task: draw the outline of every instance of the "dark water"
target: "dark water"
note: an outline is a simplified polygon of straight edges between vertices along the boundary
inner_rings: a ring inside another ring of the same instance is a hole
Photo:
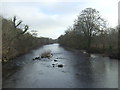
[[[107,57],[103,57],[99,55],[91,55],[91,57],[87,57],[87,56],[81,53],[77,53],[66,50],[58,44],[52,44],[48,45],[44,45],[44,46],[32,51],[29,53],[14,59],[14,61],[18,61],[14,64],[16,64],[22,68],[5,80],[3,82],[3,88],[118,88],[118,60],[111,60]],[[32,58],[33,58],[40,55],[39,54],[47,50],[51,50],[52,54],[53,52],[53,57],[49,59],[45,59],[33,61]],[[63,64],[63,68],[53,67],[52,64]],[[54,61],[57,57],[57,62],[54,62]]]

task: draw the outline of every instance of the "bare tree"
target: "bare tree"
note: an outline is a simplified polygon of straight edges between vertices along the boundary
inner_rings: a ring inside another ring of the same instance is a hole
[[[17,18],[18,17],[14,16],[12,21],[15,28],[16,28],[23,22],[21,20],[17,21]]]
[[[19,20],[18,21],[16,16],[14,16],[12,20],[13,26],[14,26],[14,30],[17,30],[18,28],[19,32],[18,31],[14,31],[18,33],[16,34],[14,34],[16,35],[9,40],[9,45],[11,45],[13,41],[17,38],[17,39],[26,32],[29,28],[29,26],[21,23],[24,21]],[[18,27],[23,26],[23,29]],[[10,49],[10,47],[8,47],[8,52]]]
[[[81,33],[83,33],[86,38],[88,43],[88,48],[87,46],[88,50],[89,50],[91,46],[91,43],[92,37],[99,34],[101,30],[103,31],[105,27],[106,29],[106,21],[102,18],[101,17],[99,13],[99,11],[97,11],[94,9],[90,8],[86,8],[86,9],[82,11],[80,15],[78,16],[78,20],[75,21],[75,25],[77,26],[74,26],[78,28],[76,29]]]
[[[22,22],[24,21],[20,20],[17,20],[17,18],[18,17],[14,16],[12,21],[15,29],[19,27],[21,24],[22,26]],[[24,34],[29,28],[29,26],[27,25],[23,25],[24,30],[22,31],[24,32],[19,33],[19,35],[17,37],[21,34]]]

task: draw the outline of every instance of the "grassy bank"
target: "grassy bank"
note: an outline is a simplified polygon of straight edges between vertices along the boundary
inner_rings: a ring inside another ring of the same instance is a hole
[[[97,48],[92,48],[88,51],[84,49],[78,49],[77,47],[77,49],[73,47],[69,47],[64,45],[60,45],[62,46],[66,49],[76,53],[83,53],[87,56],[90,56],[90,54],[100,54],[102,56],[108,57],[112,59],[116,59],[120,60],[120,57],[118,55],[118,50],[114,50],[114,52],[110,52],[107,50],[105,50]]]

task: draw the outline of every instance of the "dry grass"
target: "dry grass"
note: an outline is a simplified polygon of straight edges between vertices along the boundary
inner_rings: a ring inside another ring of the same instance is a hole
[[[41,58],[49,58],[53,55],[52,54],[50,50],[48,50],[46,51],[41,54]]]

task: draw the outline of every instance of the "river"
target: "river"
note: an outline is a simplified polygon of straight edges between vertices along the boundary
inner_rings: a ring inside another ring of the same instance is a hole
[[[56,43],[57,44],[53,44],[45,45],[39,48],[35,49],[28,53],[24,55],[18,57],[14,59],[13,60],[16,65],[22,67],[19,69],[13,74],[7,78],[3,81],[3,88],[118,88],[118,60],[109,59],[109,57],[103,57],[100,55],[96,55],[92,54],[91,57],[87,57],[86,55],[82,53],[78,53],[67,50],[63,48],[63,47]],[[44,51],[49,50],[53,53],[53,57],[49,59],[43,58],[45,59],[39,60],[31,60],[34,58]],[[55,66],[54,68],[52,64],[63,64],[63,66],[62,68]],[[53,61],[56,60],[58,61]]]

